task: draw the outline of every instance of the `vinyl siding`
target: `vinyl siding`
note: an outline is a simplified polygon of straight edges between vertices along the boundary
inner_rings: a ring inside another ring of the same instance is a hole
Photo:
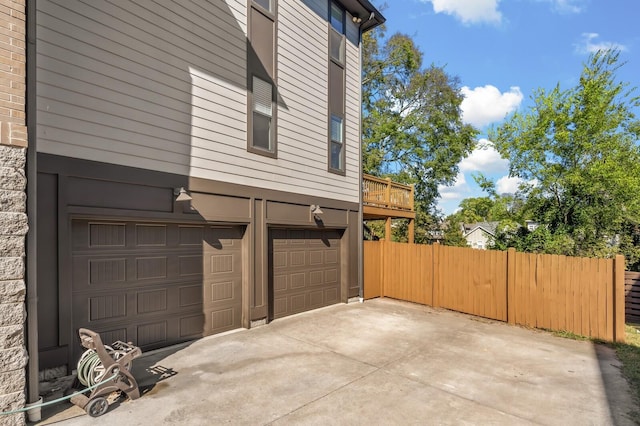
[[[347,42],[347,174],[343,176],[327,173],[327,86],[328,50],[326,12],[325,0],[279,1],[277,60],[278,108],[278,158],[274,159],[247,152],[247,115],[246,60],[247,8],[244,0],[174,2],[169,0],[137,0],[124,2],[53,0],[38,0],[37,5],[37,148],[41,152],[186,175],[231,183],[357,202],[360,185],[358,181],[360,90],[358,46]],[[349,22],[350,39],[357,29]]]

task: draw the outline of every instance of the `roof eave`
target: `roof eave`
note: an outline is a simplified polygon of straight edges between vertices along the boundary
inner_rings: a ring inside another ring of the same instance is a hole
[[[357,16],[362,19],[362,22],[360,28],[363,33],[383,24],[386,20],[386,19],[375,6],[373,6],[369,0],[341,0],[344,6],[352,15]]]

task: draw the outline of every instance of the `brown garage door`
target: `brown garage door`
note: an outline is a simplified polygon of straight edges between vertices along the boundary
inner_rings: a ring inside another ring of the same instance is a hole
[[[146,350],[160,347],[227,330],[241,326],[242,239],[243,228],[220,228],[204,225],[195,225],[82,219],[72,221],[72,318],[74,333],[81,326],[99,332],[106,343],[117,340],[130,341]]]
[[[333,230],[283,230],[275,229],[270,231],[270,250],[272,306],[272,318],[278,318],[332,304],[338,303],[340,295],[340,246],[341,232]]]

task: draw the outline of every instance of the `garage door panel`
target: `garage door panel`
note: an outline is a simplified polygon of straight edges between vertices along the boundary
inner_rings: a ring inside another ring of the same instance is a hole
[[[287,230],[275,229],[270,232],[271,283],[273,295],[273,303],[272,316],[276,318],[339,302],[338,301],[340,280],[339,261],[340,231],[326,230]]]
[[[159,345],[168,344],[169,338],[167,320],[162,320],[155,322],[137,326],[137,335],[136,337],[137,345],[142,346]]]
[[[273,314],[274,318],[279,318],[287,315],[290,310],[288,304],[288,298],[283,296],[284,297],[275,297],[274,302],[273,310]]]
[[[312,286],[324,286],[326,282],[325,283],[324,276],[324,271],[320,270],[321,271],[313,271],[309,272],[309,285]]]
[[[73,259],[74,272],[73,283],[79,286],[85,286],[89,285],[93,286],[125,284],[127,277],[127,259],[123,257],[92,258],[82,257]]]
[[[167,300],[168,301],[167,288],[163,288],[157,290],[140,292],[136,294],[137,306],[136,315],[141,315],[151,313],[166,312],[168,308]]]
[[[168,261],[167,256],[156,256],[152,257],[139,257],[135,258],[135,275],[134,280],[138,281],[152,279],[163,279],[168,277],[167,266]]]
[[[293,273],[289,275],[290,283],[289,289],[293,289],[291,290],[305,288],[307,284],[306,283],[306,274],[304,273]]]
[[[242,251],[242,239],[244,230],[240,228],[218,228],[212,227],[206,231],[206,239],[203,249],[204,276],[203,303],[205,317],[204,330],[205,335],[213,334],[241,327],[242,272],[243,266]]]
[[[322,265],[324,262],[324,252],[320,250],[309,251],[309,264],[312,265]]]
[[[306,294],[298,294],[290,296],[291,309],[292,313],[295,313],[302,312],[308,309],[307,306],[306,299],[308,295]]]
[[[178,245],[182,247],[197,246],[201,246],[204,239],[204,232],[205,226],[182,225],[178,225]]]
[[[203,271],[203,256],[200,254],[196,254],[192,255],[187,255],[179,256],[178,261],[178,276],[182,277],[186,277],[194,275],[202,275]]]
[[[331,269],[324,271],[324,279],[325,283],[338,283],[338,278],[339,278],[337,269]]]
[[[116,321],[143,321],[150,317],[167,316],[193,311],[202,311],[202,302],[198,303],[195,295],[191,294],[188,303],[184,303],[181,295],[182,287],[163,287],[154,289],[131,289],[126,292],[100,292],[78,293],[73,295],[74,318],[78,321],[93,326],[99,326]],[[198,284],[201,293],[202,284]]]
[[[73,328],[87,327],[101,334],[106,344],[116,340],[130,341],[146,350],[164,346],[241,326],[242,276],[243,271],[242,246],[244,227],[231,227],[219,228],[208,225],[199,225],[78,219],[72,221],[71,283]]]
[[[164,282],[174,282],[187,280],[202,276],[202,253],[196,253],[192,252],[175,253],[166,255],[140,256],[133,254],[96,255],[82,254],[77,254],[72,257],[72,280],[75,291],[106,288],[128,288],[133,282],[137,285],[153,285]]]
[[[309,294],[309,303],[310,307],[319,307],[323,305],[325,299],[324,296],[324,291],[322,290],[317,290],[315,291],[311,291]]]
[[[202,284],[198,283],[194,285],[185,285],[178,288],[179,295],[178,296],[179,306],[182,308],[192,306],[202,306],[203,301],[203,297]]]
[[[167,244],[167,225],[151,224],[135,224],[135,237],[136,235],[135,243],[137,247],[165,247]]]
[[[72,241],[72,245],[74,249],[83,248],[122,248],[126,246],[126,223],[92,223],[84,221],[80,222],[75,221],[74,224],[74,229]]]
[[[324,250],[323,252],[325,264],[337,264],[339,259],[338,250]],[[338,244],[333,242],[334,246]]]
[[[97,321],[111,320],[116,319],[121,319],[127,317],[127,298],[125,294],[110,294],[105,295],[89,297],[88,302],[88,312],[87,314],[89,322],[93,323]]]
[[[204,314],[198,312],[198,314],[191,316],[180,318],[180,329],[179,334],[181,340],[188,337],[199,337],[202,333],[204,326],[204,320],[205,322]]]
[[[239,311],[237,311],[231,307],[226,309],[221,309],[207,313],[206,317],[205,328],[209,330],[209,334],[213,334],[237,328],[239,327],[233,325],[240,322]]]
[[[324,291],[324,295],[325,299],[327,302],[327,304],[334,304],[339,302],[339,293],[337,288],[333,288],[331,289],[327,289]]]

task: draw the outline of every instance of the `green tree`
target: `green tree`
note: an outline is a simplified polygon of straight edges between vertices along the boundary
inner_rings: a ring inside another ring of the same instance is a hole
[[[442,244],[445,245],[450,246],[467,247],[468,245],[467,241],[462,232],[461,227],[462,222],[458,221],[457,218],[453,218],[450,220],[446,220],[446,227],[443,234]]]
[[[522,191],[532,218],[543,224],[543,229],[533,235],[521,240],[520,244],[531,251],[559,252],[570,255],[591,256],[607,256],[624,247],[615,240],[629,241],[628,227],[640,222],[640,150],[637,144],[640,136],[640,124],[633,111],[640,106],[640,100],[628,84],[617,80],[616,73],[620,66],[620,51],[606,50],[592,54],[584,66],[578,84],[567,90],[561,90],[559,84],[552,91],[538,90],[533,97],[534,105],[525,113],[514,113],[505,123],[490,132],[490,138],[501,155],[510,160],[510,174],[530,183]]]
[[[460,106],[463,99],[458,79],[447,74],[444,69],[433,65],[426,67],[422,66],[423,55],[410,37],[402,34],[396,34],[385,40],[384,29],[377,29],[363,35],[363,171],[378,176],[388,176],[397,181],[415,185],[416,227],[416,242],[424,242],[427,238],[427,230],[435,224],[436,202],[438,195],[438,185],[452,184],[458,172],[458,162],[470,153],[474,146],[477,130],[462,122]]]
[[[491,196],[467,198],[461,201],[457,211],[446,218],[447,229],[445,232],[443,244],[447,245],[462,246],[468,245],[461,231],[462,224],[469,224],[479,222],[499,222],[498,229],[505,229],[505,236],[509,235],[508,230],[517,229],[521,218],[519,209],[513,208],[520,206],[516,202],[516,198],[511,195],[498,195],[495,191],[490,189],[494,186],[486,181]],[[499,244],[494,248],[501,248]]]

